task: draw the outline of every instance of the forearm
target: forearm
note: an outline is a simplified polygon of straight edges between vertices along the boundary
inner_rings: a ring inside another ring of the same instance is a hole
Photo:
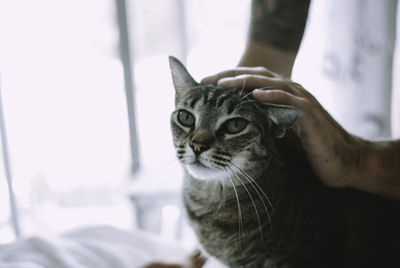
[[[241,66],[263,66],[283,75],[289,76],[302,39],[307,18],[310,0],[252,0],[252,9],[248,41],[247,47],[239,64]]]
[[[361,154],[359,169],[351,181],[349,186],[361,190],[398,200],[400,200],[400,140],[386,140],[384,141],[375,141],[373,142],[363,141],[364,145]]]
[[[286,77],[290,77],[292,70],[293,66],[297,53],[293,52],[288,52],[282,51],[265,44],[262,44],[255,42],[248,43],[244,53],[239,63],[239,66],[253,67],[262,66],[267,68]]]

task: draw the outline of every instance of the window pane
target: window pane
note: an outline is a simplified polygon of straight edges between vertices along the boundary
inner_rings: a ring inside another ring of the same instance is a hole
[[[103,223],[124,222],[130,214],[113,217],[101,210],[115,206],[118,202],[116,191],[128,174],[130,161],[128,127],[122,67],[118,55],[118,32],[115,16],[115,0],[63,1],[40,0],[36,1],[23,0],[17,1],[0,1],[0,51],[3,86],[3,97],[9,141],[11,162],[24,232],[56,231],[74,226],[81,223]],[[119,213],[116,208],[112,213]]]
[[[10,242],[14,239],[14,233],[10,221],[11,214],[10,213],[10,206],[8,192],[7,190],[8,188],[6,180],[5,170],[4,165],[3,156],[1,153],[0,158],[0,213],[0,244]],[[2,150],[2,143],[1,148]]]
[[[172,140],[170,128],[170,115],[174,108],[174,97],[175,93],[168,64],[168,54],[187,61],[188,70],[198,81],[203,76],[236,65],[243,49],[245,41],[250,1],[236,0],[213,1],[181,0],[136,0],[132,9],[133,45],[135,56],[135,73],[138,129],[140,148],[140,171],[137,175],[133,187],[132,198],[136,207],[139,227],[150,231],[159,232],[167,238],[178,237],[189,245],[193,242],[193,235],[187,225],[182,223],[183,218],[180,209],[180,197],[179,193],[182,186],[182,171],[180,163],[176,160],[175,151],[172,145]],[[221,12],[225,6],[229,6],[229,12]]]

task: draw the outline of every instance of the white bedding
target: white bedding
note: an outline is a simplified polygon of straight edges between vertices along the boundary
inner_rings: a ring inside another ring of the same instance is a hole
[[[106,226],[97,226],[80,229],[57,237],[34,237],[23,239],[11,244],[4,245],[0,245],[0,268],[93,268],[138,268],[149,262],[154,261],[180,262],[188,256],[184,249],[175,243],[166,242],[156,236],[142,232],[130,232]]]

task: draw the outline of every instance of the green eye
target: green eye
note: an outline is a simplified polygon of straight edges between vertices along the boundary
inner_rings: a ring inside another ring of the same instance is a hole
[[[244,119],[240,118],[235,118],[228,120],[225,124],[225,129],[227,133],[232,134],[236,134],[242,131],[247,125],[248,121]]]
[[[178,116],[177,118],[179,123],[183,125],[184,126],[189,127],[193,126],[195,122],[195,118],[194,117],[191,113],[185,110],[181,110],[178,112]]]

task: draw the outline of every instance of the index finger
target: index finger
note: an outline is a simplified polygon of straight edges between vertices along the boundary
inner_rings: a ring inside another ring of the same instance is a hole
[[[255,89],[252,93],[253,98],[258,101],[262,102],[266,102],[286,105],[293,106],[298,108],[303,109],[305,108],[304,99],[300,97],[294,95],[290,93],[283,90],[277,89],[264,90],[260,89]]]
[[[203,84],[212,84],[217,85],[218,81],[224,78],[235,77],[241,75],[247,74],[252,75],[258,75],[270,77],[275,77],[278,75],[273,72],[263,67],[237,67],[237,68],[226,70],[218,73],[214,75],[208,76],[202,79],[201,82]]]

